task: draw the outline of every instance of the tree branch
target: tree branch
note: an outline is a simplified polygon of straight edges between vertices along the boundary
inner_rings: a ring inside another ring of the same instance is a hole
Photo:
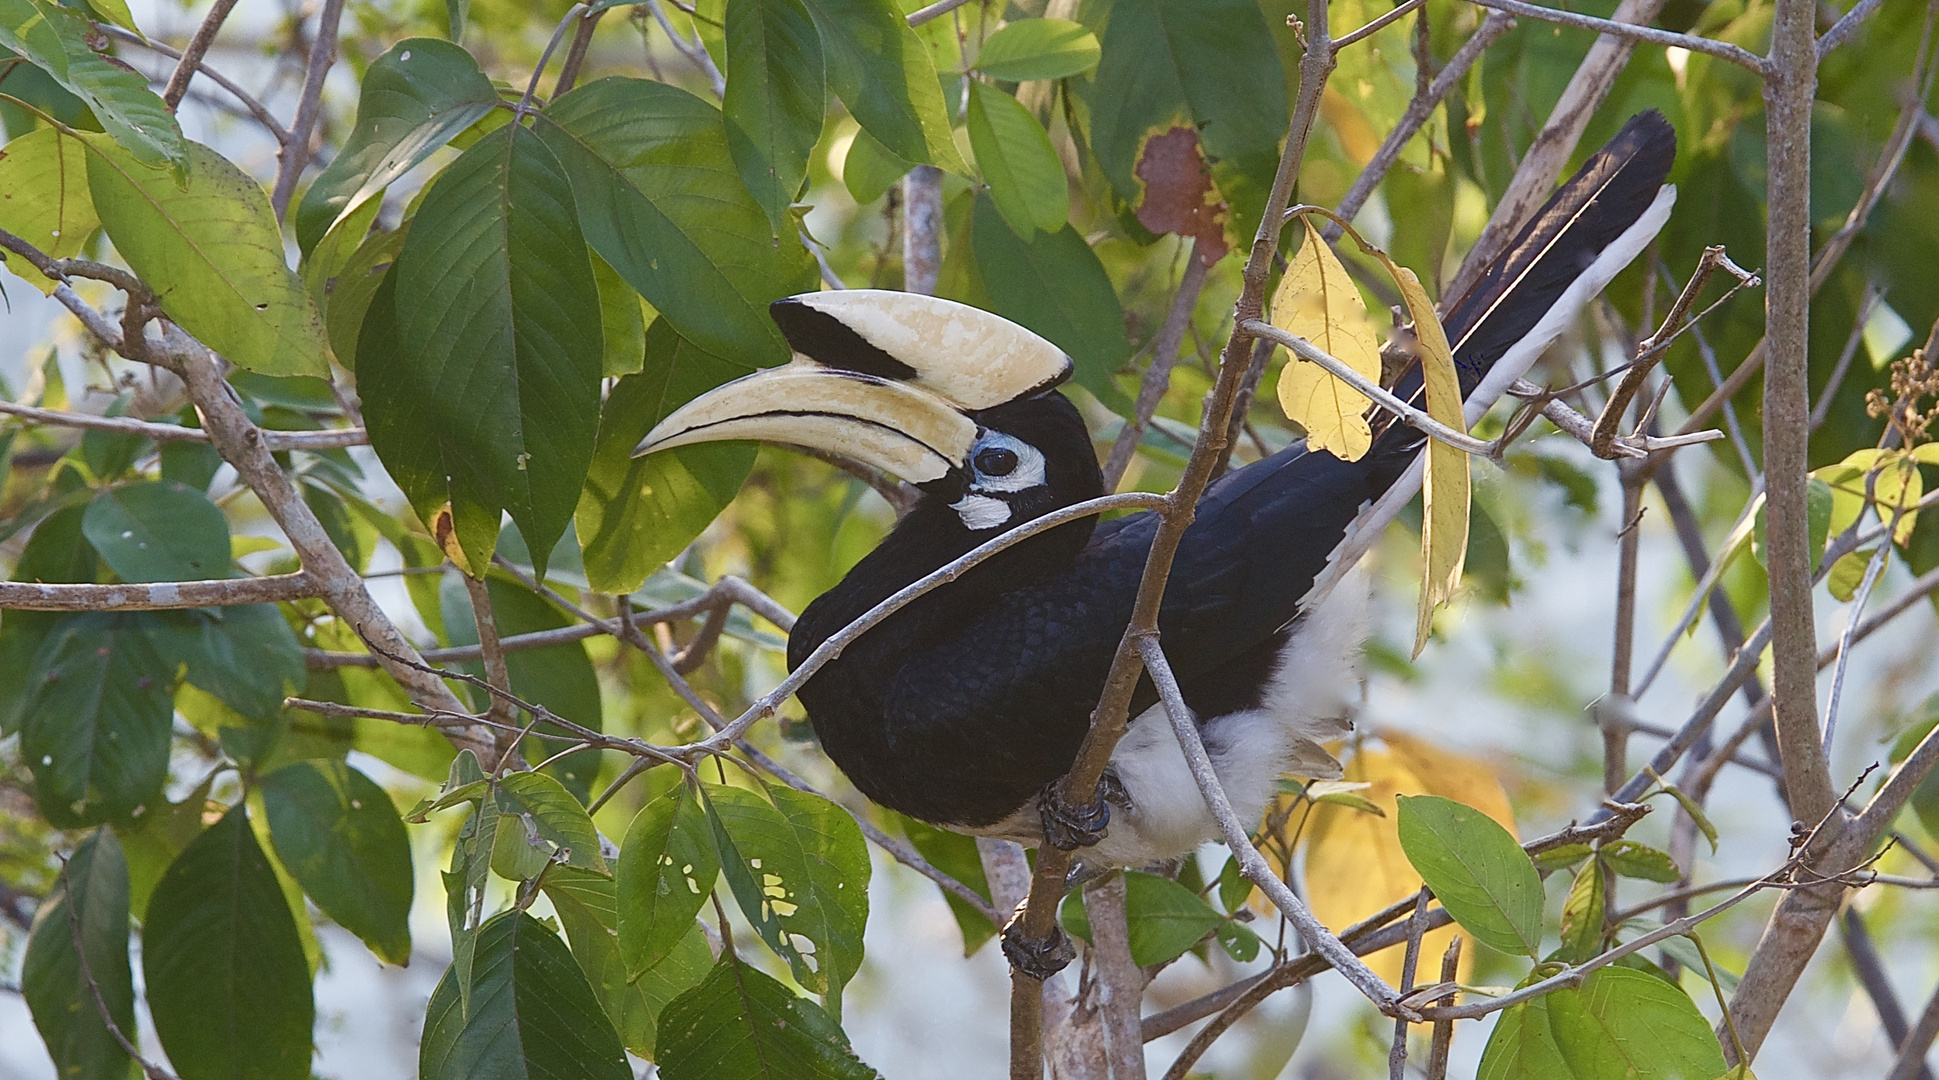
[[[0,401],[0,414],[15,416],[32,424],[96,430],[142,437],[159,442],[209,442],[208,433],[202,429],[123,417],[111,417],[26,406]],[[361,428],[342,428],[319,431],[262,431],[264,442],[272,451],[292,450],[319,450],[368,445],[368,434]]]
[[[281,144],[288,142],[288,133],[270,111],[259,101],[226,76],[205,62],[199,62],[196,71],[224,89]],[[160,42],[143,38],[122,28],[108,24],[96,24],[97,29],[118,41],[148,49],[164,57],[180,60],[184,54]]]
[[[339,23],[346,0],[323,0],[294,120],[289,131],[289,137],[279,152],[279,168],[271,199],[273,209],[279,222],[284,219],[296,185],[310,157],[310,143],[321,108],[321,96],[326,76],[336,60]]]
[[[1170,386],[1170,376],[1209,270],[1199,256],[1199,241],[1195,238],[1165,320],[1154,340],[1151,359],[1140,388],[1133,416],[1126,418],[1109,454],[1103,470],[1103,483],[1105,491],[1115,491],[1128,468],[1143,434]]]
[[[163,100],[172,112],[179,106],[193,77],[201,67],[202,59],[212,44],[220,28],[236,5],[237,0],[215,0],[214,4],[178,58],[178,62],[162,93]]]
[[[282,602],[323,596],[322,587],[306,570],[288,574],[263,577],[138,584],[49,584],[0,580],[0,610],[65,611],[72,612],[162,610]]]
[[[1590,30],[1631,41],[1684,49],[1724,59],[1760,75],[1766,74],[1764,59],[1737,46],[1716,40],[1662,30],[1647,26],[1587,16],[1514,0],[1470,0],[1479,6],[1566,26]]]
[[[1132,959],[1128,925],[1126,882],[1122,873],[1112,873],[1086,889],[1084,901],[1092,936],[1093,973],[1099,1019],[1103,1030],[1106,1062],[1111,1080],[1142,1080],[1146,1076],[1140,1025],[1140,1006],[1146,981],[1144,973]]]

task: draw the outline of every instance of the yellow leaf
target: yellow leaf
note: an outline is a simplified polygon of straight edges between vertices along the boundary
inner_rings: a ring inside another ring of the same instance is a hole
[[[1397,829],[1397,795],[1434,794],[1468,803],[1514,832],[1514,823],[1506,795],[1488,763],[1451,752],[1407,735],[1384,735],[1385,749],[1363,747],[1347,762],[1345,780],[1369,784],[1357,792],[1384,812],[1382,817],[1341,806],[1322,804],[1314,808],[1304,831],[1306,887],[1313,913],[1335,932],[1417,892],[1422,882],[1400,848]],[[1448,926],[1424,936],[1417,982],[1424,984],[1438,978],[1438,962],[1456,930]],[[1405,951],[1397,946],[1365,958],[1371,967],[1390,983],[1398,982]],[[1465,979],[1473,951],[1471,942],[1464,945],[1459,977]],[[1270,913],[1262,898],[1255,897],[1254,907]]]
[[[1273,299],[1273,325],[1305,339],[1373,382],[1380,379],[1381,363],[1374,332],[1359,294],[1339,260],[1307,219],[1302,218],[1307,238],[1287,268]],[[1287,417],[1306,429],[1309,449],[1329,451],[1344,460],[1358,460],[1371,446],[1371,433],[1365,415],[1371,401],[1318,366],[1295,357],[1289,359],[1278,382],[1278,397]]]
[[[1913,454],[1903,450],[1862,449],[1851,454],[1841,464],[1857,471],[1858,475],[1844,474],[1842,483],[1827,479],[1834,489],[1834,506],[1838,506],[1838,497],[1842,494],[1848,505],[1852,499],[1864,500],[1869,482],[1871,502],[1882,525],[1891,523],[1895,512],[1901,511],[1893,535],[1894,542],[1901,545],[1908,541],[1916,524],[1917,512],[1913,509],[1923,496],[1923,481]],[[1835,510],[1832,523],[1834,536],[1838,530],[1840,515]]]
[[[1471,480],[1467,453],[1437,440],[1429,442],[1423,487],[1424,508],[1422,541],[1425,572],[1419,605],[1414,655],[1418,657],[1431,631],[1433,611],[1452,597],[1462,578],[1469,527]],[[1381,255],[1399,286],[1416,328],[1429,415],[1444,425],[1465,432],[1461,391],[1448,342],[1427,294],[1414,273]]]

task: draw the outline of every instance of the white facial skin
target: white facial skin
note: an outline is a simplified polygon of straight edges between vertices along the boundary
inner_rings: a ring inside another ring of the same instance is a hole
[[[1001,432],[984,431],[972,448],[968,465],[972,476],[968,494],[951,505],[970,531],[982,531],[1001,527],[1009,523],[1012,513],[1009,503],[988,493],[1010,493],[1023,491],[1045,484],[1045,464],[1041,453],[1023,441]]]

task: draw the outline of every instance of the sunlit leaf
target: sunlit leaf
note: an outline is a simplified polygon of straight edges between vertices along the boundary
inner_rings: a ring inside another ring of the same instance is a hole
[[[1194,892],[1172,879],[1150,874],[1129,871],[1124,874],[1126,898],[1125,907],[1131,959],[1140,967],[1168,963],[1229,922]],[[1061,908],[1060,919],[1068,932],[1087,941],[1091,940],[1087,910],[1078,891],[1070,893]]]
[[[134,69],[96,52],[89,43],[94,32],[79,11],[48,0],[0,0],[0,46],[17,53],[53,78],[63,88],[77,97],[133,159],[149,167],[189,165],[190,156],[173,112]]]
[[[1718,1077],[1726,1071],[1721,1049],[1709,1025],[1682,990],[1643,972],[1612,966],[1593,971],[1579,988],[1564,988],[1505,1009],[1489,1041],[1477,1073],[1479,1080],[1616,1080],[1628,1077]]]
[[[1682,872],[1667,853],[1632,840],[1625,839],[1604,844],[1599,856],[1609,868],[1621,876],[1667,884],[1681,880]]]
[[[979,168],[999,211],[1019,236],[1033,236],[1037,230],[1052,232],[1063,228],[1070,210],[1069,190],[1063,166],[1042,126],[1016,99],[987,84],[972,81],[966,125]]]
[[[1060,18],[1042,17],[1011,22],[986,38],[976,56],[974,69],[998,81],[1011,82],[1066,78],[1084,73],[1097,65],[1101,52],[1097,37],[1081,24]]]
[[[1604,933],[1608,884],[1605,869],[1599,860],[1592,860],[1579,870],[1562,910],[1560,923],[1561,949],[1553,958],[1576,964],[1599,953]]]
[[[1341,262],[1307,219],[1302,218],[1307,238],[1292,258],[1273,298],[1271,310],[1273,325],[1303,338],[1372,381],[1378,381],[1381,370],[1378,346],[1362,300]],[[1278,398],[1286,416],[1306,429],[1309,449],[1327,450],[1346,461],[1358,460],[1371,446],[1371,432],[1364,414],[1372,402],[1318,366],[1292,355],[1279,377]]]
[[[1484,943],[1503,952],[1540,956],[1543,893],[1539,876],[1512,834],[1478,810],[1436,795],[1400,796],[1398,826],[1399,841],[1410,862],[1457,922]]]
[[[1423,485],[1423,556],[1426,568],[1418,611],[1414,654],[1418,657],[1430,632],[1433,609],[1447,602],[1461,583],[1469,537],[1471,482],[1468,453],[1438,440],[1429,441]],[[1419,344],[1427,411],[1434,420],[1456,431],[1466,433],[1460,385],[1448,343],[1433,306],[1415,274],[1404,266],[1391,268],[1409,310]]]
[[[0,148],[0,190],[7,194],[0,202],[0,228],[22,238],[52,258],[66,258],[80,254],[90,236],[100,226],[88,185],[85,151],[50,128],[19,135]],[[22,257],[10,254],[5,266],[44,293],[51,294],[56,284],[38,273]]]
[[[968,171],[951,137],[951,126],[933,64],[926,48],[892,0],[805,0],[805,6],[820,33],[827,83],[859,123],[893,153],[912,162],[933,164],[959,175]]]

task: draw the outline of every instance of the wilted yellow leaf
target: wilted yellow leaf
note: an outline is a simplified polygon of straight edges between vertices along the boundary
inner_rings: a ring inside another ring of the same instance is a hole
[[[1382,368],[1375,334],[1360,296],[1343,266],[1309,221],[1302,217],[1307,238],[1290,263],[1273,298],[1272,324],[1306,339],[1371,381],[1378,382]],[[1306,428],[1309,448],[1326,450],[1345,460],[1358,460],[1371,446],[1371,432],[1364,415],[1372,402],[1318,366],[1292,356],[1282,371],[1278,385],[1278,398],[1288,418]]]

